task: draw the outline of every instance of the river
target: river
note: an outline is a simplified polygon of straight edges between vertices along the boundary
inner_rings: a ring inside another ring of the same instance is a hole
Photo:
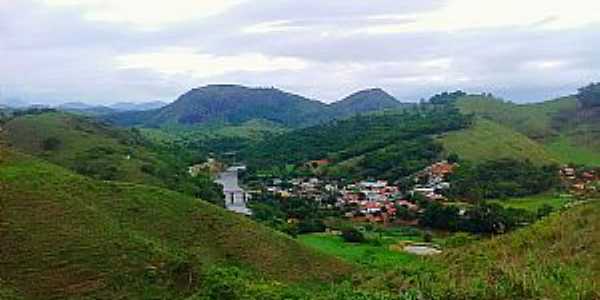
[[[223,186],[223,191],[225,195],[225,200],[227,209],[240,214],[248,215],[252,214],[251,210],[247,207],[247,200],[249,200],[250,195],[244,190],[239,186],[239,171],[244,169],[244,167],[230,167],[223,172],[219,173],[215,182]]]

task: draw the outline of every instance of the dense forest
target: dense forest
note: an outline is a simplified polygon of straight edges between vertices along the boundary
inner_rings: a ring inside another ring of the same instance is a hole
[[[326,171],[332,176],[378,176],[393,179],[409,175],[440,156],[443,148],[432,139],[434,135],[454,130],[458,130],[469,126],[471,119],[461,114],[451,106],[441,106],[432,108],[384,112],[358,115],[352,118],[336,121],[283,134],[255,144],[243,150],[241,155],[252,171],[267,170],[278,168],[282,169],[289,165],[298,166],[312,160],[327,160],[333,167]],[[336,166],[342,166],[352,160],[357,160],[359,166],[345,172],[336,172]]]
[[[558,167],[553,165],[538,166],[529,161],[525,161],[510,159],[501,159],[499,160],[485,161],[477,164],[463,163],[450,178],[452,185],[450,193],[453,197],[467,199],[473,201],[484,199],[497,199],[511,197],[519,197],[541,193],[557,186],[559,182]]]

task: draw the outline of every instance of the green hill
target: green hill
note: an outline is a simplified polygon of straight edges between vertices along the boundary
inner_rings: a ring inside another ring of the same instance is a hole
[[[456,154],[463,159],[474,161],[479,161],[504,158],[524,159],[528,159],[534,162],[542,164],[554,162],[558,162],[558,159],[542,145],[534,141],[526,136],[511,129],[489,120],[478,118],[472,127],[459,131],[451,132],[440,137],[440,140],[447,152]]]
[[[533,299],[595,299],[600,297],[598,287],[600,283],[600,235],[594,233],[600,229],[600,219],[596,217],[600,212],[600,202],[595,202],[577,207],[509,235],[499,237],[450,252],[440,259],[447,267],[447,273],[443,275],[442,282],[451,287],[457,295],[471,293],[473,298],[504,299],[526,298]],[[480,290],[477,285],[487,281],[488,287]]]
[[[457,105],[463,113],[476,115],[514,130],[540,143],[551,156],[564,163],[573,163],[593,165],[600,165],[600,121],[600,110],[596,108],[582,108],[575,97],[567,97],[535,104],[515,104],[490,97],[476,96],[467,96],[458,100]]]
[[[0,139],[21,152],[36,156],[84,175],[98,179],[140,183],[168,188],[206,199],[216,203],[221,201],[219,186],[213,185],[207,173],[194,179],[187,174],[187,167],[197,160],[203,159],[181,149],[173,149],[150,142],[136,129],[120,129],[85,117],[55,112],[47,112],[21,115],[9,119],[1,128]]]
[[[352,269],[346,264],[300,245],[294,240],[244,218],[202,201],[163,189],[141,185],[93,180],[30,157],[0,149],[0,246],[0,295],[21,295],[28,299],[183,299],[197,292],[203,283],[203,274],[214,266],[233,265],[256,273],[256,279],[263,277],[283,282],[330,281],[348,273]]]
[[[477,115],[504,125],[517,131],[535,140],[541,140],[552,137],[558,133],[560,128],[555,123],[555,119],[560,113],[573,112],[577,109],[577,100],[573,97],[567,97],[551,101],[533,104],[522,104],[520,105],[503,101],[493,97],[475,96],[467,96],[457,100],[457,105],[463,113]]]
[[[470,120],[451,107],[444,107],[437,110],[424,111],[414,110],[397,110],[358,115],[347,119],[338,120],[315,126],[288,132],[254,144],[244,149],[241,156],[252,170],[270,171],[274,169],[285,170],[290,166],[302,167],[306,163],[313,160],[328,160],[328,166],[323,171],[328,175],[343,177],[374,177],[395,180],[401,177],[407,176],[440,157],[442,148],[431,136],[465,128],[469,125]]]

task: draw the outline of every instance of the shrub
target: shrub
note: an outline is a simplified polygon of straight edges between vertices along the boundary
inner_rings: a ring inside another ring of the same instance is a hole
[[[361,232],[355,228],[351,227],[352,228],[346,228],[342,230],[342,237],[346,242],[353,243],[361,243],[365,241],[365,238],[362,232]]]
[[[58,149],[62,143],[58,138],[54,137],[52,137],[45,139],[42,143],[42,149],[45,151],[52,151]]]

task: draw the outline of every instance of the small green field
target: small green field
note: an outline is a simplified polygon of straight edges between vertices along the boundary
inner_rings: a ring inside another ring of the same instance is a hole
[[[386,245],[375,245],[368,243],[355,244],[353,243],[346,243],[341,237],[327,234],[308,234],[298,237],[299,241],[304,244],[328,254],[338,257],[347,261],[361,265],[376,267],[390,267],[396,265],[404,264],[415,261],[418,257],[416,255],[389,250]]]
[[[305,234],[298,237],[299,241],[304,244],[328,254],[338,257],[346,261],[365,266],[374,267],[386,268],[420,261],[419,257],[415,255],[390,249],[390,247],[404,241],[409,241],[422,242],[422,237],[420,232],[411,228],[391,228],[366,232],[365,235],[368,241],[361,243],[348,243],[343,240],[341,236],[324,233]],[[434,242],[443,242],[438,239],[434,239]]]
[[[523,209],[534,212],[540,208],[545,205],[549,205],[556,210],[562,207],[571,200],[567,197],[561,197],[557,195],[541,194],[543,195],[538,195],[520,198],[513,198],[505,200],[491,200],[490,202],[497,203],[505,207],[510,208]]]

